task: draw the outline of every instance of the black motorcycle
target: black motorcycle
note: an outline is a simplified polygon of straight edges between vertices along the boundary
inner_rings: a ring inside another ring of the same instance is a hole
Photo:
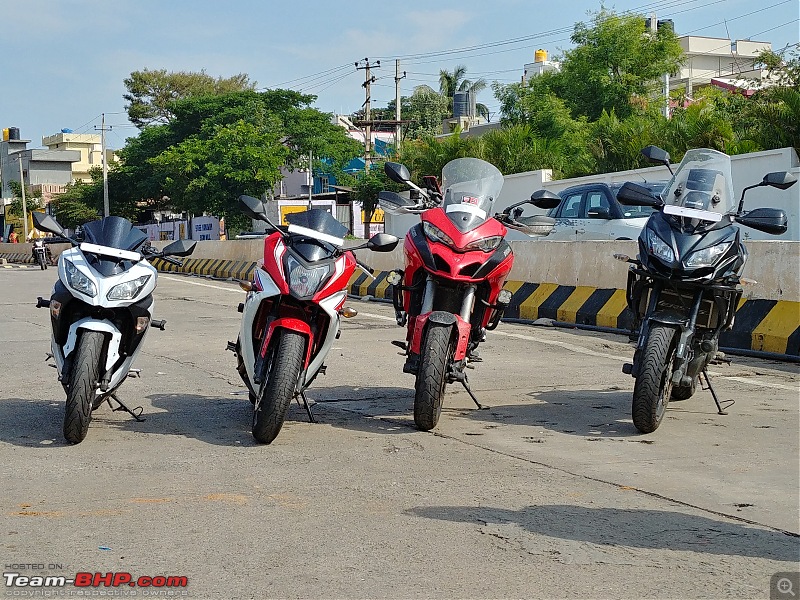
[[[660,197],[655,197],[645,188],[633,183],[624,184],[617,195],[621,204],[636,206],[650,206],[655,209],[638,238],[639,251],[636,260],[617,253],[614,258],[631,263],[627,285],[627,303],[634,316],[633,334],[638,330],[638,341],[632,364],[625,364],[622,371],[635,377],[632,405],[633,424],[641,433],[649,433],[659,428],[669,400],[686,400],[692,396],[701,377],[712,394],[719,414],[726,414],[709,380],[707,366],[717,359],[720,333],[731,328],[745,281],[741,276],[748,255],[736,223],[778,236],[787,230],[787,215],[782,209],[764,208],[743,212],[745,191],[760,186],[787,189],[797,181],[789,172],[769,173],[760,183],[745,188],[737,205],[733,192],[730,156],[708,148],[689,150],[673,174],[668,153],[652,145],[641,151],[649,160],[663,164],[671,170],[672,178]]]

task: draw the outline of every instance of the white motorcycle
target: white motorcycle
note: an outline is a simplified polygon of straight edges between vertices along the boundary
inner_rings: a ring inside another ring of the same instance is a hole
[[[169,256],[189,256],[197,243],[181,239],[159,251],[150,246],[146,235],[122,217],[112,216],[86,224],[83,228],[84,242],[70,238],[53,217],[37,212],[32,215],[36,228],[66,238],[74,246],[60,255],[58,263],[58,277],[49,300],[38,298],[37,308],[50,308],[52,330],[51,353],[67,396],[63,433],[68,442],[77,444],[85,438],[93,411],[107,400],[113,410],[124,410],[141,422],[141,407],[131,410],[114,394],[129,374],[139,374],[130,367],[142,347],[148,327],[164,328],[166,321],[152,319],[154,302],[152,296],[157,280],[157,270],[145,259],[158,257],[174,264],[182,264]],[[120,405],[113,409],[111,398]]]

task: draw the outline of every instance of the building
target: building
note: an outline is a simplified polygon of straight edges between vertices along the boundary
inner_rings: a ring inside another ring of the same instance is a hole
[[[772,49],[771,43],[747,40],[733,40],[695,36],[685,36],[680,38],[680,43],[685,53],[686,61],[677,76],[670,79],[670,90],[685,89],[686,95],[691,99],[694,88],[717,83],[715,79],[721,82],[742,81],[760,82],[765,81],[765,73],[757,65],[758,54],[763,51]]]
[[[59,133],[42,138],[42,145],[51,150],[65,150],[76,151],[80,153],[80,159],[72,165],[72,179],[78,181],[91,182],[90,169],[97,167],[102,167],[102,140],[99,134],[76,134],[65,128]],[[113,150],[106,149],[106,155],[107,165],[118,160]]]
[[[44,186],[43,191],[52,191],[73,181],[72,164],[80,160],[80,152],[72,150],[27,149],[28,140],[10,138],[0,141],[0,177],[2,181],[2,199],[11,199],[14,195],[9,184],[12,181],[22,182],[28,188],[36,189],[36,186]]]

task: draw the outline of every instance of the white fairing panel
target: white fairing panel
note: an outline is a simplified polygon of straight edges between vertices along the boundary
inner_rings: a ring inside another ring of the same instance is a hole
[[[256,269],[255,277],[262,290],[248,292],[245,299],[240,332],[240,350],[247,373],[249,381],[253,381],[256,352],[253,347],[253,323],[262,300],[281,294],[280,290],[267,272],[262,269]]]
[[[326,298],[320,302],[320,306],[330,317],[328,329],[317,354],[313,359],[305,372],[300,375],[298,391],[304,389],[317,373],[322,366],[335,340],[340,327],[340,319],[337,308],[344,300],[347,295],[346,291],[341,291]]]

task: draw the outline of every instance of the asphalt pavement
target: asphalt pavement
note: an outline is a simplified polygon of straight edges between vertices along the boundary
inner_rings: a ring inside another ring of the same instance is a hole
[[[251,406],[225,342],[236,339],[240,316],[235,307],[245,296],[235,283],[174,275],[160,275],[154,317],[167,320],[166,331],[150,330],[136,365],[142,377],[127,380],[118,394],[130,407],[142,406],[144,423],[104,406],[95,412],[85,442],[73,447],[62,439],[64,393],[45,357],[50,337],[48,313],[34,308],[37,295],[48,297],[57,270],[0,269],[0,457],[2,465],[0,544],[5,573],[73,577],[79,572],[186,578],[186,587],[36,588],[52,597],[73,597],[79,592],[138,597],[250,598],[769,598],[774,574],[800,572],[800,375],[796,364],[733,356],[733,364],[713,366],[712,380],[722,400],[736,400],[726,416],[718,415],[709,391],[700,391],[689,401],[672,403],[660,428],[648,436],[637,433],[629,417],[633,380],[620,371],[634,349],[625,337],[568,329],[501,324],[481,348],[483,359],[469,375],[474,392],[490,409],[478,411],[461,386],[448,386],[440,423],[432,433],[413,428],[413,377],[402,373],[403,359],[389,342],[405,338],[385,303],[349,301],[361,314],[347,321],[321,375],[307,393],[319,423],[309,423],[302,407],[293,405],[278,439],[270,446],[257,445],[250,434]],[[31,597],[34,587],[7,585],[7,597]]]

